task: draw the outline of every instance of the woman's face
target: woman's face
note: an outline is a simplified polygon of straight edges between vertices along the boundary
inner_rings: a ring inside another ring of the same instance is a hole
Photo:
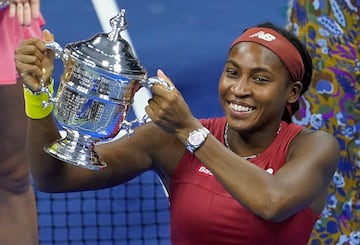
[[[256,129],[271,122],[278,123],[282,116],[286,104],[296,101],[299,92],[294,83],[290,82],[289,74],[286,68],[278,57],[273,52],[261,45],[249,42],[241,42],[233,47],[229,55],[219,82],[219,92],[220,100],[229,124],[239,130]]]

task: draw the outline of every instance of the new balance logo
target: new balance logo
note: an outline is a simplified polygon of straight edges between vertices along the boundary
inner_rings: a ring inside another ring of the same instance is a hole
[[[269,41],[272,41],[276,39],[276,37],[269,33],[265,33],[264,31],[260,31],[258,32],[257,32],[249,36],[250,37],[256,37],[263,40],[271,42]]]
[[[208,169],[204,166],[200,166],[198,170],[198,171],[207,175],[213,176],[211,175],[213,175],[209,169]]]

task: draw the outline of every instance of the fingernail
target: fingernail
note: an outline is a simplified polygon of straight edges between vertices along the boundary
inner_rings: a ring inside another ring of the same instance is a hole
[[[157,70],[158,74],[165,75],[165,73],[160,69]]]

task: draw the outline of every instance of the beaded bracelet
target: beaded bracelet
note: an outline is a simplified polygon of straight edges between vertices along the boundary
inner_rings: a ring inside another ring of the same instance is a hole
[[[42,102],[47,102],[49,101],[49,97],[47,93],[43,91],[38,92],[34,92],[24,85],[24,90],[25,112],[28,117],[32,119],[41,119],[46,117],[51,114],[53,107],[52,103],[44,107]],[[51,82],[48,86],[48,89],[51,94],[55,93],[54,92],[54,81],[51,77]]]

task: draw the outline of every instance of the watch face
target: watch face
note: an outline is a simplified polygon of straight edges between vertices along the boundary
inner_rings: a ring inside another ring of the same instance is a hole
[[[202,128],[195,130],[190,133],[186,143],[186,148],[192,153],[198,149],[205,141],[207,137],[207,136],[210,132],[205,128]]]
[[[196,146],[202,143],[202,142],[204,138],[204,137],[201,133],[201,132],[196,131],[190,136],[189,140],[190,144],[194,145],[195,146]]]

